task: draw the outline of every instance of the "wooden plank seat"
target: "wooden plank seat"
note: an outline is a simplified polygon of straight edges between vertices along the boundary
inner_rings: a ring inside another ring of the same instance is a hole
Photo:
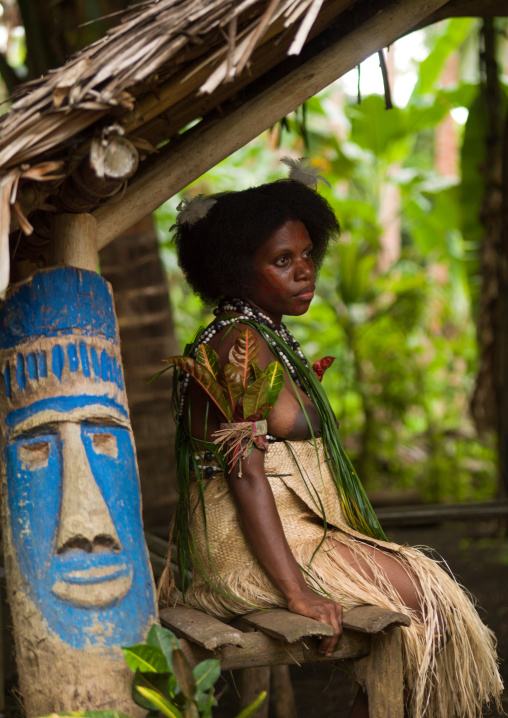
[[[208,658],[218,658],[221,662],[222,670],[239,670],[237,685],[239,690],[241,709],[250,704],[262,690],[272,691],[273,718],[296,718],[297,712],[289,672],[289,665],[294,664],[331,662],[350,672],[354,669],[361,672],[368,692],[370,718],[403,718],[403,671],[401,649],[401,631],[412,622],[407,615],[368,605],[358,607],[344,613],[343,622],[344,632],[333,655],[328,657],[318,653],[320,637],[334,635],[331,626],[290,612],[284,609],[262,610],[236,617],[228,623],[187,606],[178,606],[160,609],[161,624],[174,632],[180,640],[185,653],[192,666]],[[145,534],[155,577],[159,579],[166,561],[167,542],[147,531]],[[269,701],[267,699],[256,714],[256,718],[268,718]],[[178,567],[172,565],[178,581]]]
[[[282,609],[258,611],[236,618],[229,624],[194,609],[182,606],[161,609],[160,622],[180,638],[183,650],[192,665],[207,658],[219,658],[223,670],[240,669],[241,708],[247,706],[261,690],[269,690],[270,680],[274,693],[275,718],[296,718],[296,709],[288,669],[289,664],[309,662],[333,662],[346,670],[359,669],[363,675],[369,698],[370,718],[403,718],[403,672],[401,650],[401,628],[410,625],[410,617],[374,606],[361,606],[344,613],[344,632],[332,657],[325,657],[317,651],[321,636],[333,635],[333,629],[327,625]],[[268,699],[255,715],[259,718],[267,718]]]

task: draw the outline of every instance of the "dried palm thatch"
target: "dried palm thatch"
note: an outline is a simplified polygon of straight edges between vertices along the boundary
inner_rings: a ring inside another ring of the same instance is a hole
[[[233,0],[160,0],[138,4],[124,20],[106,36],[71,58],[65,66],[22,87],[10,110],[0,121],[0,169],[28,161],[34,157],[54,148],[98,121],[104,113],[130,114],[126,124],[138,127],[153,115],[149,107],[136,108],[135,103],[148,89],[145,83],[160,85],[168,78],[181,73],[177,80],[186,95],[190,90],[210,94],[223,82],[237,77],[246,66],[255,48],[273,38],[290,31],[291,43],[287,49],[288,54],[297,54],[301,49],[323,4],[323,0],[272,0],[268,3],[257,0],[244,0],[238,3]],[[159,105],[153,98],[143,105]]]
[[[14,228],[20,227],[26,236],[34,229],[27,217],[46,203],[48,210],[91,209],[105,195],[98,188],[96,202],[92,198],[87,208],[70,206],[68,199],[61,204],[53,198],[92,145],[97,160],[97,146],[107,146],[103,129],[116,122],[117,134],[129,136],[142,157],[154,151],[157,144],[168,139],[196,116],[193,107],[198,96],[213,94],[221,84],[233,82],[244,71],[256,50],[275,40],[277,45],[265,67],[275,64],[281,55],[298,53],[305,43],[325,0],[271,0],[267,3],[256,0],[207,0],[161,0],[138,3],[107,36],[75,55],[63,67],[21,87],[14,97],[10,110],[0,119],[0,163],[2,198],[0,253],[5,274],[10,208],[15,208]],[[39,239],[25,246],[25,255],[37,254],[45,243]],[[48,174],[42,160],[59,161],[59,174]],[[352,4],[355,0],[334,1],[333,15]],[[27,189],[28,180],[47,180],[43,189]],[[36,227],[36,235],[45,235],[44,227]],[[77,143],[85,147],[85,152],[75,152]],[[92,155],[92,167],[100,177],[96,162]],[[121,181],[114,187],[117,192],[122,186]],[[172,108],[171,118],[166,114]]]
[[[263,0],[150,0],[133,5],[120,23],[102,39],[73,56],[64,66],[19,88],[10,109],[0,120],[0,187],[2,194],[0,218],[0,285],[6,283],[9,231],[17,259],[42,257],[50,239],[51,213],[99,211],[111,197],[143,180],[151,163],[157,163],[167,148],[154,155],[164,144],[175,148],[183,137],[198,137],[202,128],[222,121],[249,100],[292,72],[332,45],[351,37],[348,59],[327,75],[327,83],[417,24],[432,21],[432,13],[457,2],[440,0]],[[314,80],[305,91],[296,92],[279,114],[272,112],[259,132],[309,96],[325,85]],[[290,81],[282,86],[281,97],[292,90]],[[318,75],[321,69],[318,63],[308,74]],[[483,5],[499,3],[503,0],[483,0]],[[189,124],[200,120],[199,126],[187,131]],[[464,0],[467,6],[480,0]],[[112,239],[110,231],[103,244]]]

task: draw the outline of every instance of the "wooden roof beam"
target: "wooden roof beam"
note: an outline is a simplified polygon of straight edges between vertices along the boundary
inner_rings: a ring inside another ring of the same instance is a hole
[[[446,4],[444,0],[394,0],[383,10],[343,38],[283,78],[277,81],[222,120],[212,122],[205,126],[198,126],[177,144],[171,143],[154,158],[147,161],[128,187],[121,200],[104,204],[93,213],[98,223],[98,245],[101,249],[120,234],[218,163],[241,147],[368,57],[407,33]]]
[[[425,27],[441,20],[456,17],[485,17],[508,16],[508,2],[505,0],[449,0],[448,2],[419,24],[415,29],[419,29]]]

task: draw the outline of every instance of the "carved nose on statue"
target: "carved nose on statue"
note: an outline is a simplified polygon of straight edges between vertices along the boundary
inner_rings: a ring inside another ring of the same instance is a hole
[[[120,551],[121,545],[107,506],[92,472],[86,451],[81,436],[81,425],[71,423],[61,423],[63,481],[61,510],[57,540],[57,553],[79,547],[90,552],[101,548]]]

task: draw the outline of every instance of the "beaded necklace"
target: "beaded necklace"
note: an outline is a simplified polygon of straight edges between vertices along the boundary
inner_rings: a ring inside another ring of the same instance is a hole
[[[191,358],[195,358],[198,346],[202,344],[207,344],[212,338],[216,334],[226,327],[246,319],[255,321],[268,327],[273,331],[290,347],[295,351],[306,367],[310,369],[309,364],[298,343],[289,330],[281,321],[279,327],[256,307],[244,300],[233,298],[226,298],[221,300],[217,308],[213,312],[216,317],[229,312],[236,312],[238,316],[222,319],[216,319],[205,329],[199,337],[191,354]],[[286,355],[281,351],[276,342],[272,339],[271,344],[296,385],[305,390],[302,386],[295,369]],[[183,409],[190,380],[190,374],[181,375],[182,385],[179,408],[177,415],[177,421],[181,420],[183,416]]]

